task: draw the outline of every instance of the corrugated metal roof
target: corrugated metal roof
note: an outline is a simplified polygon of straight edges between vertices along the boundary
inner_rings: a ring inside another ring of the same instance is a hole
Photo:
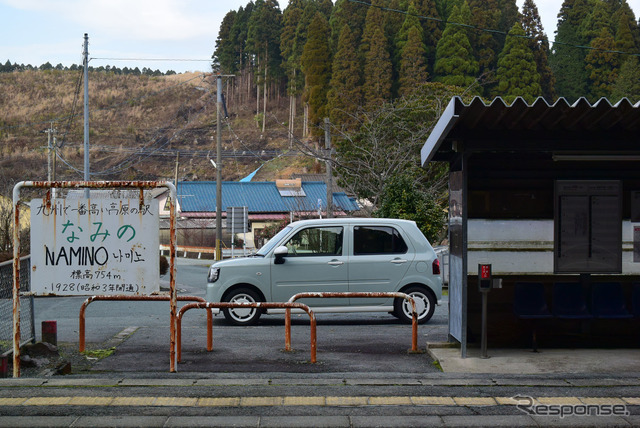
[[[423,165],[432,160],[449,160],[456,150],[450,142],[457,141],[465,141],[464,150],[515,150],[522,149],[543,151],[558,150],[577,150],[585,148],[585,141],[599,146],[588,146],[589,149],[624,150],[632,148],[629,144],[637,145],[635,134],[640,130],[640,103],[632,104],[626,97],[614,105],[604,98],[591,105],[584,97],[571,104],[562,97],[552,104],[540,97],[530,105],[520,97],[509,104],[499,97],[486,104],[481,97],[475,97],[468,105],[459,97],[453,97],[423,147],[421,157]],[[443,144],[446,140],[450,144]],[[610,145],[613,140],[614,146]]]
[[[226,211],[227,207],[234,207],[247,206],[250,213],[266,213],[300,211],[314,211],[318,209],[318,200],[321,200],[321,207],[326,208],[326,184],[322,182],[301,182],[306,196],[302,197],[285,197],[281,196],[274,182],[222,182],[222,210]],[[177,189],[181,212],[216,212],[216,182],[206,181],[197,182],[179,182]],[[357,203],[342,192],[333,193],[335,207],[344,211],[354,211],[359,209]]]

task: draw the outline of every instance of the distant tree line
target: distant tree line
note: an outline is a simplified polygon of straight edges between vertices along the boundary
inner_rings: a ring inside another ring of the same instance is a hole
[[[33,66],[29,64],[27,65],[15,63],[12,64],[10,60],[8,60],[3,64],[0,63],[0,73],[21,72],[19,71],[36,70],[46,71],[50,70],[73,71],[82,69],[82,66],[74,64],[69,67],[64,66],[60,63],[54,66],[49,62],[44,63],[38,67]],[[138,67],[132,68],[125,67],[121,68],[115,67],[109,65],[105,66],[95,67],[89,66],[89,71],[108,72],[119,75],[141,75],[152,76],[173,75],[177,74],[174,70],[169,70],[165,73],[164,73],[157,69],[153,70],[144,66],[141,71]]]

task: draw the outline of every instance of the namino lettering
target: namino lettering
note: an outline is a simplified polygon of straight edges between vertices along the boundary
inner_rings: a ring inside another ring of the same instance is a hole
[[[58,250],[50,250],[45,244],[45,265],[50,265],[54,266],[63,265],[72,266],[70,265],[88,266],[98,265],[101,266],[106,264],[109,257],[107,249],[104,247],[62,247]]]

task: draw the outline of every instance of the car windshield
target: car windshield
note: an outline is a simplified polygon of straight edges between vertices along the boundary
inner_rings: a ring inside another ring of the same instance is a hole
[[[289,226],[287,226],[270,239],[256,254],[257,256],[261,256],[263,257],[281,241],[282,237],[289,233],[293,229]]]

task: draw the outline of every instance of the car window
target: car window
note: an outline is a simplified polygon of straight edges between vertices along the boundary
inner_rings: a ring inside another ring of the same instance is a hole
[[[263,256],[265,256],[272,248],[276,246],[285,235],[289,233],[292,228],[288,226],[284,228],[269,240],[256,254]]]
[[[285,244],[288,249],[288,256],[319,256],[342,255],[343,233],[343,227],[312,227],[301,230],[297,233]]]
[[[356,226],[354,229],[354,255],[391,254],[403,254],[407,252],[407,246],[401,235],[395,228],[382,226]]]

